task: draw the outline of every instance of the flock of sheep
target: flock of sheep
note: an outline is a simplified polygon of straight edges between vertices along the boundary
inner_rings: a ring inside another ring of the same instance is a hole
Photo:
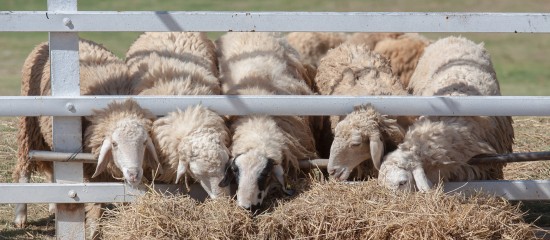
[[[470,165],[466,162],[475,155],[511,152],[514,135],[510,117],[458,117],[392,116],[382,115],[370,104],[358,106],[346,116],[317,117],[253,115],[245,116],[222,116],[201,105],[176,110],[164,116],[155,116],[132,99],[121,102],[114,102],[83,119],[83,151],[93,153],[98,159],[97,164],[84,164],[85,181],[96,182],[123,180],[132,185],[139,185],[145,179],[166,183],[188,183],[189,178],[200,183],[211,198],[230,196],[229,184],[237,183],[236,201],[239,206],[253,211],[259,208],[273,186],[277,186],[286,194],[294,193],[287,186],[286,179],[298,177],[302,172],[299,167],[299,160],[329,157],[328,174],[332,179],[343,180],[360,176],[378,177],[380,185],[392,189],[428,191],[437,182],[502,178],[503,164]],[[226,33],[214,43],[203,33],[169,32],[165,33],[144,33],[129,47],[125,62],[99,44],[86,40],[80,40],[80,77],[81,95],[361,95],[408,95],[427,96],[500,95],[499,85],[489,55],[483,46],[461,37],[449,37],[433,42],[417,34],[383,33],[291,33],[285,36],[274,33]],[[52,130],[51,117],[20,117],[18,143],[18,163],[13,173],[14,181],[28,183],[31,173],[40,172],[52,179],[52,164],[48,162],[30,162],[27,157],[30,150],[52,150]],[[26,59],[22,72],[22,95],[51,95],[48,43],[42,43],[35,48]],[[26,225],[26,204],[17,204],[14,224],[21,227]]]

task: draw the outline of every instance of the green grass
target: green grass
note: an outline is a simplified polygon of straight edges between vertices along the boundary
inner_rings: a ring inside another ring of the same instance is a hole
[[[79,1],[79,10],[90,11],[122,11],[165,10],[182,11],[186,10],[195,11],[374,11],[425,11],[430,12],[437,11],[508,12],[550,12],[550,2],[537,0],[519,1],[506,0],[494,1],[477,1],[473,0],[459,1],[423,0],[415,1],[393,0],[385,1],[345,0],[339,1],[317,0],[300,1],[288,0],[259,1],[251,0],[237,0],[233,1],[217,0],[156,1],[138,0],[128,0],[126,1]],[[471,34],[467,33],[462,35],[472,39],[477,42],[485,42],[493,60],[501,86],[504,95],[550,95],[550,43],[550,34]],[[19,95],[20,81],[20,70],[25,57],[36,44],[47,40],[47,33],[12,33],[0,32],[0,39],[0,91],[0,95]],[[126,50],[139,33],[133,32],[107,33],[89,32],[80,34],[80,36],[103,44],[122,58]],[[10,0],[3,0],[0,7],[1,11],[34,10],[46,10],[46,0],[28,0],[24,1]],[[426,34],[431,38],[436,39],[453,33],[445,34]],[[209,35],[215,39],[219,33]]]

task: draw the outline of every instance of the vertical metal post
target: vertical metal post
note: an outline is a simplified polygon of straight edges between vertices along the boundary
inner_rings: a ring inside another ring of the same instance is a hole
[[[78,33],[61,32],[57,33],[49,33],[49,37],[51,65],[51,81],[52,95],[57,96],[80,96]],[[57,204],[56,213],[56,233],[57,239],[85,239],[85,213],[83,204]],[[82,142],[82,134],[81,121],[79,117],[53,117],[53,137],[54,151],[63,152],[76,152],[80,150]],[[56,163],[54,165],[54,178],[56,183],[72,183],[83,182],[83,167],[82,163]],[[77,0],[48,0],[48,11],[59,12],[70,12],[77,11]],[[70,19],[66,18],[58,24],[65,25],[69,31],[72,24]]]

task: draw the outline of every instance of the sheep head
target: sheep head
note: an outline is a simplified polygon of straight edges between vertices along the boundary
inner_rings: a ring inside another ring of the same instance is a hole
[[[400,149],[388,154],[385,159],[380,168],[378,179],[379,184],[387,188],[392,190],[409,191],[413,191],[417,190],[422,192],[427,191],[432,188],[432,182],[427,177],[421,162],[417,159],[415,155],[401,149]]]
[[[237,154],[230,163],[226,172],[226,177],[220,182],[220,186],[227,186],[230,182],[232,178],[236,178],[238,184],[237,197],[237,204],[246,209],[255,212],[261,205],[264,199],[267,195],[272,182],[273,178],[282,185],[283,191],[288,194],[292,194],[292,192],[285,189],[284,178],[284,171],[282,166],[276,163],[279,162],[257,151],[253,150],[242,154]]]
[[[218,197],[230,195],[230,190],[228,186],[220,187],[219,184],[225,175],[226,167],[229,163],[229,159],[230,153],[225,140],[228,136],[227,132],[219,132],[212,128],[200,130],[191,134],[182,140],[177,150],[181,152],[177,155],[184,157],[179,160],[177,172],[176,184],[187,172],[195,179],[199,181],[204,190],[208,193],[210,197],[214,199]]]
[[[394,119],[388,118],[377,113],[373,107],[368,105],[358,107],[341,121],[337,125],[335,129],[335,137],[331,147],[328,168],[329,174],[338,180],[346,180],[355,167],[364,161],[371,159],[378,170],[383,156],[385,146],[384,142],[389,141],[396,145],[403,140],[405,132],[397,123]]]
[[[139,185],[142,181],[144,160],[151,168],[156,169],[160,166],[154,145],[149,134],[153,117],[151,113],[143,109],[134,100],[127,100],[121,103],[116,102],[110,103],[106,109],[94,111],[94,114],[88,118],[91,124],[86,130],[85,135],[86,147],[92,151],[98,158],[97,166],[92,178],[97,176],[108,169],[113,172],[115,170],[108,165],[114,164],[118,170],[122,173],[123,179],[131,185]],[[149,157],[145,158],[146,149],[149,153]],[[113,175],[119,175],[120,173],[109,172]],[[162,173],[162,168],[158,171]]]

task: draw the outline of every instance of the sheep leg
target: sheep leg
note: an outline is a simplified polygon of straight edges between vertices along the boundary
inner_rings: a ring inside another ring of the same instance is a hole
[[[17,203],[15,209],[15,214],[14,224],[16,228],[24,228],[26,224],[27,220],[27,204],[25,203]],[[18,181],[20,183],[27,183],[29,182],[30,174],[28,171],[21,176],[20,177]]]

